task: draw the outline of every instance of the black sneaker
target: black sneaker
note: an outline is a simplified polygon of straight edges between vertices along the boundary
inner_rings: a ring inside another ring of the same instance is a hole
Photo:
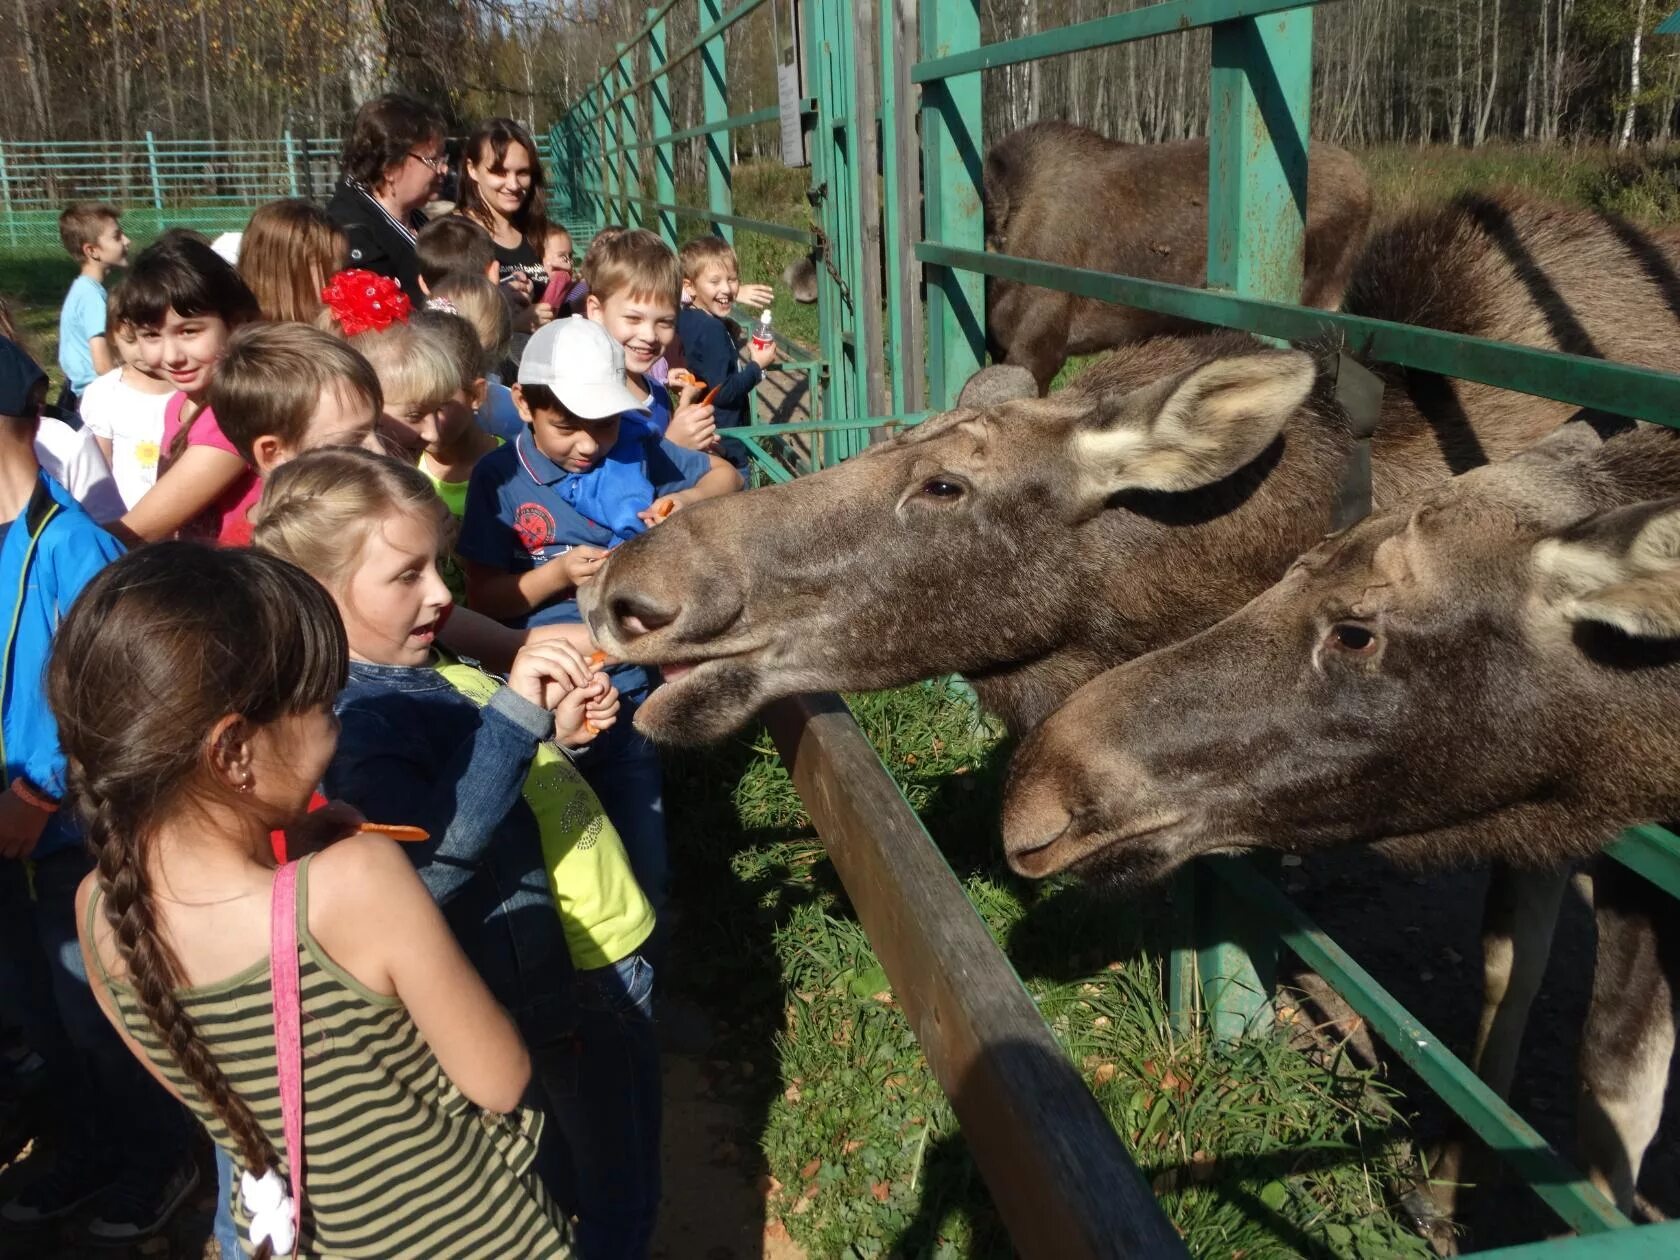
[[[131,1166],[112,1182],[99,1201],[98,1209],[87,1224],[90,1240],[101,1245],[121,1246],[146,1239],[160,1231],[200,1183],[197,1163],[189,1157],[161,1176],[154,1166]]]
[[[93,1164],[65,1151],[52,1159],[43,1173],[33,1178],[0,1207],[0,1222],[12,1227],[27,1228],[46,1224],[69,1216],[114,1185],[114,1175],[110,1169]]]

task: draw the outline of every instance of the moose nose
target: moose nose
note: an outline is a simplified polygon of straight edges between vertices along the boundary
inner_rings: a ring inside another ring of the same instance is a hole
[[[651,632],[665,627],[676,621],[681,611],[681,606],[665,606],[645,592],[631,591],[610,598],[597,608],[591,622],[604,616],[606,626],[618,641],[626,644]]]
[[[1056,841],[1066,833],[1073,819],[1054,780],[1048,775],[1023,776],[1012,773],[1007,784],[1001,819],[1001,829],[1007,861],[1016,872],[1030,878],[1041,878],[1055,871]]]

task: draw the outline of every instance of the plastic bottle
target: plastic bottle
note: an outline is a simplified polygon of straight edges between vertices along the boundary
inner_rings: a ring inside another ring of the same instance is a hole
[[[751,338],[752,347],[756,350],[761,350],[774,346],[774,334],[772,330],[772,313],[768,308],[762,312],[758,325]]]

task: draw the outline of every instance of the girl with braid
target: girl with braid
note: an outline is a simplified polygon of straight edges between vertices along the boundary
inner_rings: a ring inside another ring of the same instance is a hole
[[[134,1056],[202,1121],[218,1145],[256,1182],[270,1172],[288,1183],[270,986],[269,915],[276,870],[268,833],[283,827],[300,859],[295,891],[302,1036],[303,1197],[299,1256],[477,1258],[571,1256],[568,1226],[530,1173],[541,1119],[521,1106],[531,1063],[514,1027],[465,958],[409,862],[390,838],[355,832],[359,817],[342,805],[305,816],[306,805],[338,742],[332,703],[347,677],[346,633],[330,595],[303,572],[271,555],[163,542],[116,561],[91,582],[62,625],[47,684],[70,769],[70,786],[98,864],[77,893],[81,945],[100,1004]],[[289,1241],[249,1211],[238,1189],[231,1205],[248,1251],[261,1259]]]

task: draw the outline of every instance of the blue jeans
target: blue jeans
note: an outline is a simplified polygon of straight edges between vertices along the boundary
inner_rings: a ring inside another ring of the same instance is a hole
[[[668,897],[669,866],[662,794],[662,770],[656,746],[633,726],[634,714],[647,693],[623,696],[616,724],[585,749],[575,761],[623,841],[633,873],[656,913],[662,910]]]
[[[578,1217],[577,1241],[581,1260],[645,1260],[651,1244],[661,1195],[660,1136],[662,1106],[659,1049],[652,1013],[653,967],[641,954],[633,954],[611,966],[575,972],[578,1020],[574,1051],[567,1061],[538,1061],[536,1066],[570,1148],[575,1169]]]
[[[216,1211],[213,1224],[213,1237],[218,1247],[220,1260],[244,1260],[245,1254],[240,1245],[238,1228],[232,1214],[231,1199],[236,1179],[232,1160],[218,1144],[214,1149],[218,1184]]]
[[[113,1173],[126,1157],[151,1166],[169,1167],[188,1156],[191,1123],[185,1110],[156,1083],[124,1045],[98,1005],[88,981],[78,940],[74,904],[77,887],[94,864],[81,847],[56,850],[33,863],[33,897],[24,862],[0,858],[0,1008],[19,1023],[28,1044],[47,1061],[48,1087],[65,1125],[65,1147],[70,1158],[113,1161]]]

